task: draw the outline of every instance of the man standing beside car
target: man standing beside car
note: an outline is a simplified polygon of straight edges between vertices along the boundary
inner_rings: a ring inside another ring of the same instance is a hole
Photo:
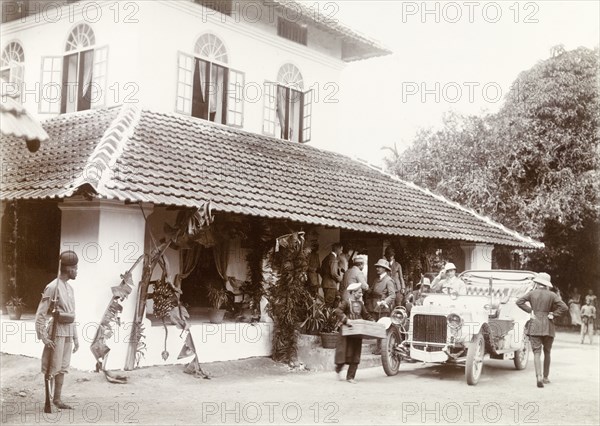
[[[531,345],[534,355],[534,363],[537,383],[537,387],[542,388],[549,383],[549,374],[551,358],[551,351],[555,333],[555,329],[553,319],[560,316],[569,310],[567,306],[558,295],[548,290],[553,287],[550,275],[542,271],[533,278],[536,288],[523,296],[516,301],[516,305],[526,312],[531,314],[531,318],[528,329],[526,332],[529,336]],[[542,347],[544,353],[543,376],[542,374],[541,357]]]
[[[392,279],[388,274],[391,270],[389,263],[386,259],[379,259],[374,266],[377,276],[373,282],[369,289],[369,296],[367,300],[368,311],[377,321],[382,317],[386,317],[390,316],[391,311],[394,307],[393,305],[395,298],[395,285]],[[381,339],[377,339],[377,344],[373,353],[377,355],[381,355]]]
[[[385,258],[389,263],[390,269],[389,273],[388,273],[394,282],[395,286],[395,292],[396,296],[394,304],[396,306],[400,306],[403,300],[406,291],[406,287],[403,276],[402,268],[399,262],[395,260],[395,249],[391,246],[387,246],[384,253]]]

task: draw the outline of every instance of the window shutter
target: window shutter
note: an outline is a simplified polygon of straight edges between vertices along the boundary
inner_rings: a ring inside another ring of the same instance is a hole
[[[303,94],[303,98],[302,121],[301,125],[302,129],[301,142],[307,142],[311,140],[312,109],[312,101],[313,91],[309,90]]]
[[[62,67],[63,57],[59,56],[55,57],[42,57],[41,83],[40,92],[39,113],[60,113],[61,105],[62,87],[61,89],[62,75]]]
[[[266,81],[264,84],[264,107],[263,111],[264,115],[263,126],[263,133],[268,135],[275,136],[276,124],[277,117],[276,114],[276,106],[277,102],[276,98],[277,94],[277,83]]]
[[[94,50],[92,79],[91,90],[91,108],[96,108],[105,106],[106,100],[107,65],[108,53],[108,46],[104,46]]]
[[[179,52],[178,57],[178,79],[177,83],[176,112],[190,115],[192,108],[193,80],[195,60],[192,56]]]
[[[245,73],[231,69],[229,69],[228,84],[227,115],[227,124],[236,127],[243,127],[243,118],[244,98],[243,94],[245,82]]]

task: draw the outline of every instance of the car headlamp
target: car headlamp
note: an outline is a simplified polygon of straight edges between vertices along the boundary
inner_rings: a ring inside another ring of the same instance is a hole
[[[450,328],[455,329],[462,327],[463,323],[463,321],[461,317],[457,314],[453,313],[447,316],[447,323]]]
[[[400,325],[404,323],[408,315],[405,308],[403,307],[398,307],[393,310],[393,311],[390,316],[392,323],[396,325]]]

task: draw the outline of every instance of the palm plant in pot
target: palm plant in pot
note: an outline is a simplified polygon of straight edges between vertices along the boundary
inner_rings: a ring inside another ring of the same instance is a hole
[[[322,346],[325,348],[335,348],[339,334],[338,329],[340,324],[334,308],[327,307],[322,310],[322,323],[320,331]]]
[[[219,287],[214,286],[210,286],[208,289],[208,297],[210,305],[209,314],[209,321],[212,323],[222,323],[226,310],[224,309],[229,302],[229,293],[223,286]]]
[[[323,324],[323,303],[316,299],[309,299],[306,303],[306,317],[304,321],[300,324],[300,329],[303,334],[314,335],[318,335],[322,328]]]
[[[23,308],[25,305],[21,297],[13,296],[7,301],[6,305],[10,320],[19,320],[22,314]]]

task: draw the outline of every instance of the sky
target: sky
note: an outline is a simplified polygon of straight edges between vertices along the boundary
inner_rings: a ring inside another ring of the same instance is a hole
[[[561,44],[568,50],[582,46],[593,48],[600,44],[600,2],[596,1],[426,1],[389,1],[339,0],[307,3],[320,7],[322,12],[375,39],[394,52],[390,56],[349,63],[342,73],[339,96],[341,112],[340,138],[326,147],[331,150],[366,160],[381,167],[386,151],[381,147],[397,145],[400,152],[409,146],[419,128],[440,128],[444,113],[451,110],[463,114],[493,113],[499,109],[510,86],[520,72],[529,69],[539,61],[548,58],[552,47]]]

